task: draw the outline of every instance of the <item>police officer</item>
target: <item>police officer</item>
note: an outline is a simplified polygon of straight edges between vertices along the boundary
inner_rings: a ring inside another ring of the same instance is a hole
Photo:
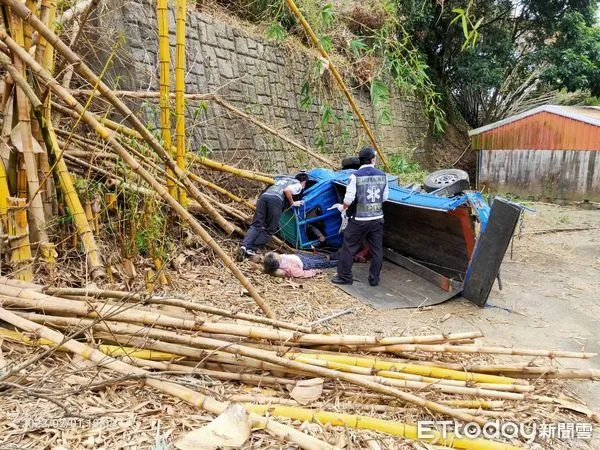
[[[372,256],[369,273],[369,284],[376,287],[379,283],[379,279],[383,261],[383,231],[384,227],[383,210],[383,202],[387,201],[388,195],[388,186],[386,174],[374,167],[376,155],[374,150],[368,146],[359,151],[360,168],[350,175],[343,204],[335,205],[340,212],[345,211],[349,220],[344,232],[343,246],[340,250],[336,274],[331,281],[336,284],[353,284],[352,268],[354,256],[366,240]]]
[[[262,193],[258,200],[253,220],[249,228],[237,253],[237,260],[241,261],[246,257],[255,255],[257,247],[266,245],[277,231],[279,227],[279,220],[285,204],[286,199],[290,205],[296,207],[302,205],[303,201],[294,201],[293,196],[300,194],[308,181],[308,177],[306,173],[302,172],[293,177],[284,177],[276,180],[276,182]]]

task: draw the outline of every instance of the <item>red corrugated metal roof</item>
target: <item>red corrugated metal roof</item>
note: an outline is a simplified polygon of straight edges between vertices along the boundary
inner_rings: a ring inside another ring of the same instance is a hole
[[[600,150],[600,108],[545,105],[471,131],[473,149],[505,149],[570,150]]]

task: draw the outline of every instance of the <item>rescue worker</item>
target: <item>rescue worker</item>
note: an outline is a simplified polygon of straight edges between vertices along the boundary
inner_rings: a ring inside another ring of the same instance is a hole
[[[294,201],[293,197],[301,193],[305,186],[308,179],[308,174],[302,172],[293,177],[286,177],[277,179],[275,183],[264,191],[260,196],[257,203],[253,220],[237,252],[237,260],[241,261],[245,258],[251,256],[256,255],[256,249],[267,244],[271,238],[278,230],[280,217],[286,201],[292,206],[297,207],[302,205],[303,201]]]
[[[336,284],[353,284],[352,268],[354,257],[366,240],[371,253],[371,260],[369,274],[369,284],[376,287],[379,283],[383,259],[383,231],[384,227],[383,204],[388,198],[388,186],[386,174],[374,167],[376,156],[375,151],[368,146],[359,151],[360,168],[350,175],[343,203],[334,205],[341,213],[345,211],[348,218],[348,223],[345,229],[343,244],[339,254],[337,273],[331,281]]]

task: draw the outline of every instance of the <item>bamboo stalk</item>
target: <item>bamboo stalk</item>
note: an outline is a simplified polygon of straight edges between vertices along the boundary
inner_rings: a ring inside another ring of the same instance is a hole
[[[104,266],[94,235],[74,185],[73,180],[63,157],[63,153],[58,144],[51,118],[50,104],[46,109],[44,118],[39,118],[44,137],[45,137],[46,145],[54,159],[53,163],[54,171],[59,181],[59,185],[70,213],[78,235],[83,245],[91,279],[97,281],[105,277]]]
[[[502,442],[497,442],[479,438],[470,439],[465,437],[459,437],[449,433],[444,437],[440,432],[432,431],[433,437],[428,439],[420,438],[417,426],[365,416],[337,413],[320,410],[316,411],[304,408],[274,405],[243,405],[247,410],[259,414],[267,414],[277,417],[291,418],[296,420],[328,424],[353,428],[371,430],[415,440],[435,443],[459,449],[484,450],[517,450],[522,448]]]
[[[5,169],[4,162],[2,158],[0,158],[0,222],[3,226],[3,229],[6,231],[8,223],[8,199],[10,196],[7,174]]]
[[[278,365],[287,369],[299,370],[317,376],[342,380],[374,391],[379,392],[451,417],[468,422],[472,421],[481,425],[486,424],[484,420],[467,414],[457,413],[454,409],[409,393],[404,392],[392,387],[373,381],[368,377],[347,373],[303,363],[278,356],[266,351],[217,339],[180,335],[166,330],[145,328],[131,325],[120,324],[115,322],[109,326],[104,323],[98,323],[94,327],[98,329],[105,329],[108,333],[109,338],[119,334],[127,334],[135,336],[143,336],[158,339],[169,340],[185,346],[192,347],[192,351],[196,347],[222,351],[252,358]],[[522,396],[523,394],[504,392],[497,392],[506,396]]]
[[[519,384],[529,384],[522,381],[505,377],[467,372],[456,370],[439,368],[428,366],[393,362],[364,357],[356,357],[348,355],[324,354],[312,354],[309,359],[314,359],[379,370],[403,372],[411,373],[433,378],[450,379],[483,383],[493,383],[504,384],[508,383]],[[289,358],[306,358],[305,354],[287,354]]]
[[[159,102],[161,113],[161,127],[163,144],[166,148],[170,149],[172,145],[170,111],[170,88],[171,82],[169,31],[168,6],[168,0],[157,0],[157,11],[158,31],[159,53]],[[177,198],[177,189],[175,184],[171,177],[175,176],[167,166],[167,174],[171,176],[167,178],[167,188],[172,196]],[[175,156],[171,151],[172,156]]]
[[[147,128],[120,99],[113,94],[110,88],[99,78],[93,72],[76,53],[71,50],[68,46],[36,17],[31,12],[27,7],[16,0],[2,0],[4,4],[10,6],[12,11],[28,23],[42,35],[55,50],[62,54],[68,62],[74,66],[76,72],[98,89],[101,94],[121,113],[150,146],[185,185],[192,197],[198,201],[207,212],[210,218],[229,234],[233,233],[234,227],[228,222],[208,203],[202,197],[200,192],[189,178],[185,172],[181,170],[162,146]],[[64,99],[69,98],[69,103],[79,104],[64,88],[59,95]],[[6,43],[10,38],[4,33],[6,37],[2,39]],[[135,163],[133,167],[139,167],[139,163]],[[80,110],[79,115],[84,111]]]
[[[55,345],[61,345],[71,352],[95,363],[99,366],[127,375],[131,374],[138,375],[143,378],[145,384],[162,392],[178,398],[199,408],[215,414],[220,414],[226,409],[227,405],[212,398],[177,384],[154,379],[150,377],[150,373],[105,355],[101,352],[74,340],[68,340],[61,333],[28,321],[0,308],[0,318],[14,326],[27,331],[32,332],[55,343]],[[252,422],[254,427],[266,429],[283,440],[289,440],[299,445],[303,448],[313,450],[334,450],[332,446],[302,433],[291,427],[266,419],[251,415]]]
[[[29,101],[26,94],[17,84],[16,96],[18,117],[21,128],[22,154],[24,162],[27,182],[27,191],[28,195],[31,227],[31,236],[34,242],[45,243],[49,242],[47,233],[45,216],[40,190],[36,160],[33,148],[33,139],[31,131],[31,121],[30,116]],[[24,23],[19,17],[13,17],[13,25],[12,30],[16,44],[24,48],[25,44],[24,37]],[[25,74],[25,67],[22,60],[17,54],[13,53],[13,62],[17,72],[23,77]]]
[[[29,65],[33,72],[68,104],[80,114],[85,122],[102,138],[107,141],[128,166],[153,188],[171,207],[180,217],[184,221],[188,223],[194,232],[198,234],[202,239],[219,257],[224,264],[236,277],[267,316],[274,319],[274,314],[256,290],[227,254],[202,226],[176,199],[169,195],[168,191],[127,152],[107,129],[101,125],[94,115],[84,109],[59,83],[4,32],[0,29],[0,40],[3,41]],[[46,36],[49,42],[55,43]],[[12,0],[5,0],[13,4]],[[30,16],[29,20],[36,20]],[[202,207],[206,206],[201,201]],[[55,36],[52,32],[51,36]]]
[[[321,54],[323,58],[327,61],[329,69],[336,80],[340,88],[346,97],[356,116],[366,132],[373,146],[377,152],[386,171],[390,172],[390,168],[385,157],[380,148],[373,134],[355,102],[352,95],[346,86],[340,74],[323,47],[309,24],[293,0],[285,0],[287,5],[302,25],[313,44]]]
[[[403,344],[399,345],[380,346],[364,348],[366,351],[395,353],[398,352],[415,352],[420,351],[430,353],[430,352],[451,353],[474,353],[497,354],[516,356],[538,356],[550,358],[573,358],[588,359],[598,355],[595,353],[559,351],[521,348],[515,348],[492,346],[487,346],[463,345],[457,346],[441,344],[435,345],[412,345]]]
[[[190,164],[196,163],[217,171],[229,173],[239,177],[268,184],[274,184],[274,179],[256,172],[244,169],[240,169],[199,155],[193,152],[187,152],[186,157],[190,162]],[[143,139],[142,135],[136,131],[121,124],[106,118],[99,118],[98,120],[109,129],[117,132],[125,136],[139,140]],[[76,119],[79,117],[77,113],[71,109],[56,103],[52,103],[53,107],[62,113]]]
[[[189,175],[193,181],[197,182],[203,186],[207,187],[219,193],[224,195],[230,199],[236,202],[243,204],[252,210],[256,209],[255,205],[239,197],[227,190],[201,177],[194,173],[190,172]]]
[[[121,357],[126,356],[130,358],[135,358],[152,361],[172,361],[176,356],[175,354],[146,349],[141,349],[116,345],[98,344],[97,349],[108,356],[117,357]],[[37,338],[28,336],[20,332],[6,329],[0,328],[0,338],[14,343],[18,343],[27,346],[54,346],[54,342],[44,338]],[[58,347],[56,351],[68,351],[65,347]],[[15,314],[26,319],[26,316],[18,313]]]
[[[215,95],[210,99],[225,109],[246,120],[258,127],[270,133],[271,134],[301,150],[310,156],[332,168],[336,168],[336,165],[329,159],[310,149],[302,144],[270,127],[262,122],[256,119],[217,96]]]
[[[144,311],[130,308],[126,311],[118,312],[122,305],[112,303],[84,302],[77,300],[66,300],[20,288],[0,285],[0,294],[8,297],[0,300],[6,304],[15,307],[28,307],[48,312],[74,314],[85,317],[97,317],[103,314],[114,314],[111,319],[131,323],[141,323],[149,325],[171,326],[183,329],[201,331],[207,333],[225,334],[253,339],[266,339],[285,343],[288,345],[292,343],[318,344],[324,340],[350,340],[354,342],[367,342],[374,338],[367,336],[337,335],[305,334],[283,330],[275,330],[262,327],[245,326],[240,324],[199,321],[193,316],[186,316],[183,323],[163,312]],[[346,363],[350,361],[356,365],[373,361],[368,359],[322,354],[316,354],[313,359],[330,359],[335,362]],[[421,375],[429,376],[436,371],[426,366],[419,366],[404,364],[402,368],[406,370],[419,370]],[[398,337],[380,338],[379,340],[397,341],[402,340],[423,340],[439,337],[433,336]],[[467,381],[492,382],[481,380],[467,379],[462,372],[439,368],[438,372],[464,378],[456,378]],[[374,367],[386,371],[388,367],[400,371],[401,365],[377,360]],[[495,380],[506,383],[510,379],[485,375],[485,380]],[[187,307],[187,302],[170,301],[168,305]],[[292,357],[302,358],[303,354],[292,354]],[[89,310],[90,304],[94,306],[94,313]]]
[[[311,402],[309,406],[311,410],[325,408],[338,410],[342,409],[367,411],[376,413],[407,414],[418,414],[419,411],[415,408],[410,408],[377,404],[364,403],[330,402],[322,401],[320,402]],[[238,403],[252,403],[262,405],[280,405],[302,407],[299,403],[293,399],[289,399],[272,396],[254,395],[241,394],[228,397],[227,401]],[[476,416],[497,417],[514,417],[514,414],[510,412],[463,408],[458,410]]]
[[[317,367],[325,368],[334,373],[354,376],[354,383],[366,382],[388,387],[423,391],[435,391],[449,394],[470,395],[479,397],[509,400],[522,400],[526,398],[524,393],[520,393],[475,387],[457,386],[386,378],[374,375],[353,373],[339,372],[326,363],[307,366],[305,369],[296,369],[237,355],[228,355],[217,352],[210,352],[190,346],[184,344],[186,337],[178,337],[173,333],[144,329],[134,330],[133,326],[105,322],[105,326],[99,325],[93,325],[94,330],[111,330],[109,331],[96,331],[95,335],[98,339],[102,339],[122,345],[150,349],[190,358],[196,360],[217,362],[216,368],[222,370],[224,364],[234,370],[240,366],[264,370],[274,373],[283,373],[304,376],[311,376],[311,369]],[[58,318],[48,318],[47,323],[60,324],[65,321]],[[37,316],[27,315],[26,318],[33,318],[35,322],[44,320],[43,316]],[[149,339],[151,337],[158,337],[168,342]],[[92,326],[90,322],[83,322],[83,324]],[[214,367],[207,363],[203,363],[208,367]],[[121,335],[124,330],[127,336]]]
[[[162,305],[180,307],[192,311],[196,311],[236,319],[268,325],[276,328],[287,329],[307,333],[311,333],[311,328],[283,321],[235,311],[226,310],[196,302],[176,298],[148,297],[129,292],[114,291],[86,288],[47,288],[43,290],[47,295],[59,296],[80,295],[98,298],[111,298],[156,305]],[[0,285],[4,279],[0,276]],[[39,286],[41,292],[43,287]]]
[[[8,235],[15,238],[9,241],[11,252],[10,260],[13,267],[13,274],[19,280],[30,282],[33,278],[32,261],[33,263],[29,238],[29,232],[25,202],[26,203],[25,199],[8,197],[8,222],[7,227]]]
[[[175,0],[176,4],[176,50],[175,73],[175,92],[176,130],[176,161],[178,166],[182,171],[186,171],[186,146],[185,123],[185,102],[184,98],[185,88],[185,51],[186,31],[187,5],[186,0]],[[178,189],[178,197],[181,204],[187,206],[187,198],[184,190]]]

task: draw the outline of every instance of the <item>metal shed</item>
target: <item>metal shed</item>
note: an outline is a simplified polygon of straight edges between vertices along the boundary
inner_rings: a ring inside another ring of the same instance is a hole
[[[526,198],[600,201],[600,108],[567,106],[545,105],[470,131],[473,149],[478,151],[477,164],[477,186],[495,192],[517,195]]]

